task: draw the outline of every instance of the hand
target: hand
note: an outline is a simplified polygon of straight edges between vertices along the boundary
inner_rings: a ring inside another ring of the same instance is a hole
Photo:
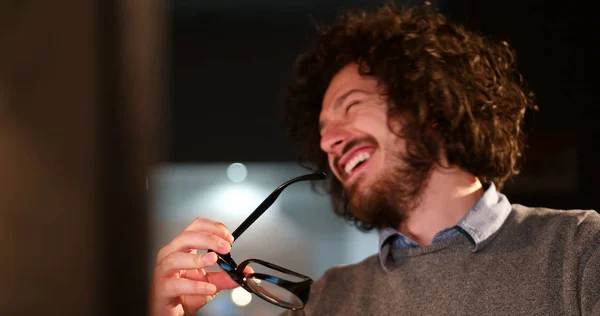
[[[203,269],[215,265],[218,256],[213,252],[197,254],[197,250],[204,250],[211,249],[221,254],[229,253],[233,237],[222,223],[203,218],[197,218],[180,234],[158,252],[153,276],[151,304],[151,316],[180,316],[186,314],[193,314],[212,299],[221,290],[234,288],[238,286],[224,271],[208,272]]]

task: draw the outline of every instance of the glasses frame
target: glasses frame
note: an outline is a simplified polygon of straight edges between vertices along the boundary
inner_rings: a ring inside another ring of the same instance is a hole
[[[287,309],[296,310],[303,309],[309,299],[310,290],[313,280],[307,276],[259,259],[247,259],[238,265],[233,259],[230,254],[221,254],[217,253],[217,264],[237,283],[243,288],[270,303]],[[326,173],[314,173],[300,176],[287,181],[275,189],[233,232],[234,242],[273,204],[286,187],[294,183],[302,181],[307,181],[322,180],[326,179]],[[302,301],[302,306],[296,306],[276,299],[254,289],[248,285],[248,279],[257,279],[274,284],[287,290],[292,293]],[[295,282],[271,275],[262,273],[253,273],[246,275],[242,271],[251,263],[257,263],[272,269],[301,279],[301,281]],[[212,249],[207,251],[214,252]]]

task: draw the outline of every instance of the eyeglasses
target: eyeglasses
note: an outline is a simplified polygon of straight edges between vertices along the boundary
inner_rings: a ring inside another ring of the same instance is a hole
[[[238,265],[232,258],[230,254],[221,255],[217,253],[218,258],[217,263],[233,280],[246,290],[254,294],[268,302],[287,309],[296,310],[303,309],[308,300],[310,290],[313,280],[309,277],[289,270],[271,263],[256,259],[249,259],[244,261]],[[326,178],[325,173],[315,173],[301,176],[292,179],[282,184],[273,191],[242,223],[232,234],[235,240],[247,229],[271,206],[286,187],[296,182],[314,180],[322,180]],[[265,267],[281,273],[282,277],[278,277],[271,274],[256,272],[245,275],[243,272],[248,265],[256,271],[255,267]]]

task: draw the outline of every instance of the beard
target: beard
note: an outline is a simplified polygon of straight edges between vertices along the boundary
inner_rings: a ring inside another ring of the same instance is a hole
[[[365,188],[359,189],[360,181],[356,181],[352,186],[347,189],[349,200],[349,208],[354,217],[366,224],[378,229],[389,227],[398,229],[408,214],[421,204],[421,197],[427,182],[433,163],[412,162],[404,158],[398,158],[392,162],[393,166],[381,173],[378,179]]]

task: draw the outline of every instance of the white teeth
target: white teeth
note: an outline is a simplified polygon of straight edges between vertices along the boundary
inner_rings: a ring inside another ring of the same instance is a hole
[[[363,152],[353,157],[345,166],[345,170],[346,174],[350,174],[355,167],[361,162],[365,161],[370,158],[371,154],[367,152]]]

